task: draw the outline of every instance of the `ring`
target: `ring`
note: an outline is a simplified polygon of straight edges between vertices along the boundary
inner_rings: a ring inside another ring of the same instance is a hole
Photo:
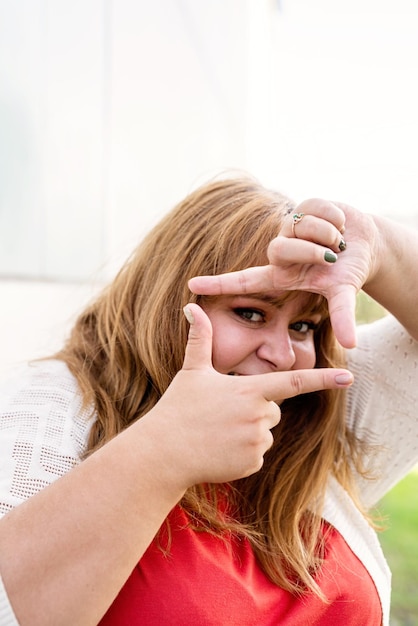
[[[303,213],[294,213],[292,217],[292,233],[295,238],[297,238],[297,236],[295,232],[295,227],[303,218],[305,214]]]

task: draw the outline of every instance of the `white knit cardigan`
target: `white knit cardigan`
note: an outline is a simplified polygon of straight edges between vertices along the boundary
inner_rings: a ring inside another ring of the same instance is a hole
[[[77,464],[85,448],[89,431],[94,417],[82,408],[80,392],[73,377],[63,363],[56,361],[42,361],[34,364],[19,366],[0,388],[0,515],[5,513],[68,471]],[[349,366],[355,377],[355,382],[348,393],[348,418],[350,426],[360,436],[372,444],[379,444],[378,452],[367,461],[379,479],[372,481],[359,480],[364,502],[372,508],[418,461],[418,345],[392,317],[388,316],[382,320],[358,329],[358,347],[348,353]],[[339,531],[352,550],[363,563],[374,581],[382,604],[384,626],[389,625],[390,585],[390,573],[375,533],[357,510],[349,496],[334,479],[330,478],[323,517]],[[0,577],[0,626],[14,626],[18,624]]]

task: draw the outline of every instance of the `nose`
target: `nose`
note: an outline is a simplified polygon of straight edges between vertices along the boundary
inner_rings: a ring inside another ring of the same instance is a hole
[[[288,371],[295,365],[296,357],[287,327],[279,330],[277,329],[266,331],[263,336],[260,345],[256,352],[258,358],[268,362],[270,366],[276,371]]]

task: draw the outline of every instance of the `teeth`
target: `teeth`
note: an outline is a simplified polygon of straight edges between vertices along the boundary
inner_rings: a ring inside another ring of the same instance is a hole
[[[229,372],[228,375],[233,376],[239,376],[239,374],[235,372]]]

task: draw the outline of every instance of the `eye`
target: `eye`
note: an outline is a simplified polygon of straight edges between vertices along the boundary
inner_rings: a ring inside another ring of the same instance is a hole
[[[290,325],[289,328],[297,333],[304,335],[308,334],[309,331],[314,331],[318,328],[318,324],[316,324],[310,321],[305,321],[301,320]]]
[[[248,308],[234,308],[234,313],[244,320],[254,323],[259,323],[265,321],[265,315],[263,312],[256,309]]]

